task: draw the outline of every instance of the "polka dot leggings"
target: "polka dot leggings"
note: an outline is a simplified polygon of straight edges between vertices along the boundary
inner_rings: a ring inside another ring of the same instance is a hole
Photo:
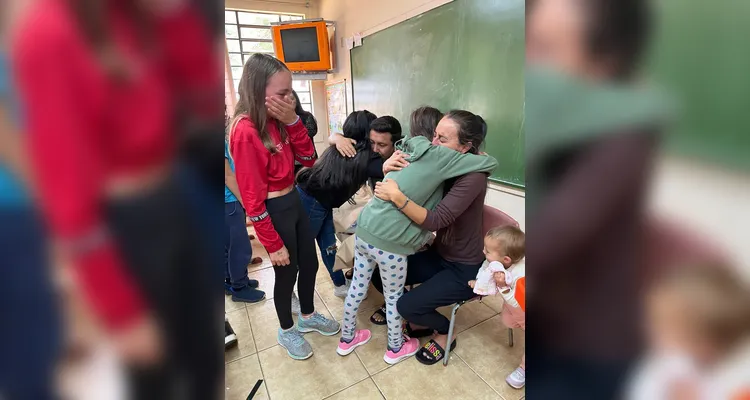
[[[349,341],[354,338],[356,326],[356,316],[360,305],[367,291],[375,268],[379,268],[383,285],[386,308],[386,315],[388,330],[388,349],[395,351],[400,349],[403,342],[401,316],[397,312],[396,304],[403,293],[406,276],[407,259],[405,255],[396,254],[381,250],[356,237],[355,242],[355,257],[352,283],[345,299],[344,316],[344,323],[342,333],[343,340]]]

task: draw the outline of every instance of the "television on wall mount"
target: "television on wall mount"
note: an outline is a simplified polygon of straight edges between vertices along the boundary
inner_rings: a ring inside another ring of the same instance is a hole
[[[326,72],[332,69],[332,56],[327,22],[323,20],[306,20],[302,21],[292,21],[271,25],[274,51],[276,57],[287,65],[292,72]]]

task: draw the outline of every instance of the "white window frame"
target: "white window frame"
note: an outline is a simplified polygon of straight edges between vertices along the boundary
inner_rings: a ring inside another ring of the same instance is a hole
[[[270,23],[288,20],[302,20],[306,16],[302,14],[265,12],[236,9],[225,9],[225,27],[226,59],[227,64],[226,73],[229,81],[233,83],[230,95],[235,104],[237,100],[237,93],[243,65],[251,55],[257,52],[267,53],[273,55]],[[313,103],[311,85],[311,80],[293,80],[293,87],[300,98],[300,103],[306,111],[313,112]],[[240,22],[240,18],[246,20],[254,18],[259,19],[268,18],[268,26],[262,22],[248,23]],[[268,30],[267,34],[257,35],[253,37],[243,37],[243,33],[251,30],[257,33],[261,30]],[[260,51],[253,51],[245,46],[265,47]]]

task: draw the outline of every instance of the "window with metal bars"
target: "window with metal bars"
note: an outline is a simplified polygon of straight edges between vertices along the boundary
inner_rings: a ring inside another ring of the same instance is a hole
[[[225,34],[230,70],[235,92],[237,91],[244,63],[253,53],[264,53],[273,54],[273,49],[271,29],[271,23],[278,22],[304,19],[304,15],[241,11],[242,10],[225,10]],[[293,80],[293,89],[297,92],[303,109],[309,112],[313,112],[310,80]]]

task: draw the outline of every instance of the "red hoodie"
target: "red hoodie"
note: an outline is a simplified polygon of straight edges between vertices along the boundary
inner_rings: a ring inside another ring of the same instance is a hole
[[[153,41],[160,52],[157,57],[142,50],[134,21],[119,10],[120,0],[109,3],[106,25],[119,53],[132,65],[134,73],[124,82],[115,82],[107,74],[79,28],[75,18],[62,0],[39,0],[19,24],[13,47],[13,60],[25,113],[31,155],[43,210],[53,233],[65,247],[72,250],[74,267],[90,303],[109,328],[116,329],[135,321],[143,312],[145,304],[126,269],[114,243],[108,238],[102,209],[106,200],[105,187],[109,179],[116,176],[134,176],[172,162],[176,130],[173,124],[174,103],[178,88],[191,98],[200,98],[200,94],[217,93],[221,85],[220,66],[208,34],[197,15],[186,7],[155,21]],[[202,112],[208,109],[196,101],[189,101]]]
[[[258,239],[270,254],[282,248],[284,244],[274,227],[265,206],[265,201],[269,192],[278,191],[288,187],[294,183],[294,162],[295,158],[304,166],[311,167],[316,159],[314,146],[299,116],[295,123],[286,127],[287,140],[282,143],[277,121],[269,119],[266,127],[276,146],[277,153],[273,154],[263,145],[255,125],[247,118],[241,119],[236,125],[230,135],[230,152],[235,164],[235,172],[240,192],[248,216],[254,225]]]

